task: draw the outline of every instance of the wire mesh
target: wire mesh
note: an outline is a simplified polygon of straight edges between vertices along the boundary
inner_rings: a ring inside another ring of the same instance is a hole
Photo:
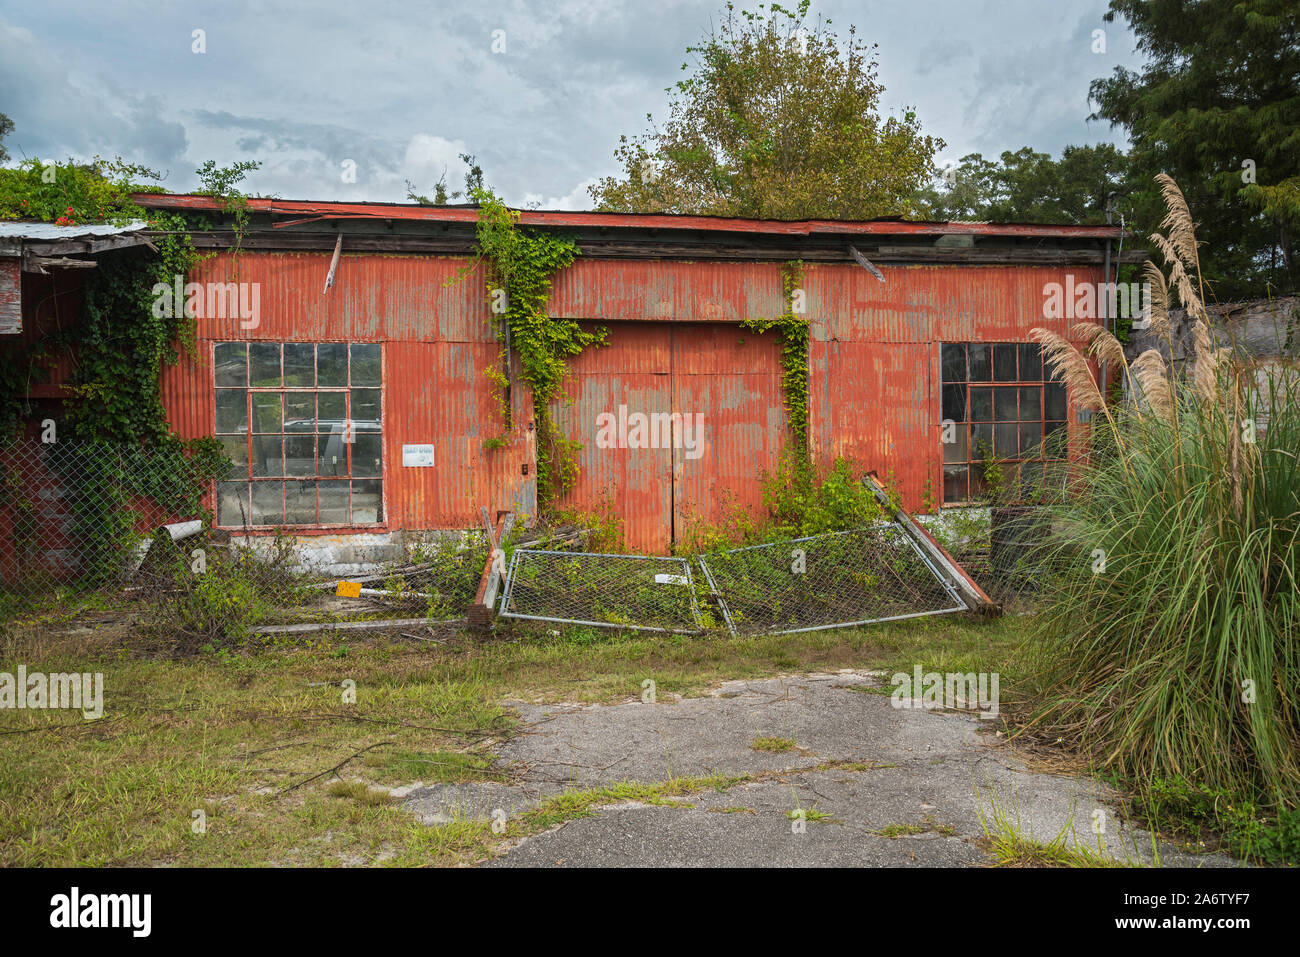
[[[523,549],[517,549],[512,556],[499,614],[504,617],[651,631],[698,631],[701,626],[693,573],[688,561],[681,558]]]
[[[326,574],[310,558],[312,539],[295,539],[294,529],[213,529],[209,507],[213,483],[223,478],[224,462],[218,457],[187,454],[176,446],[150,449],[106,443],[17,441],[0,445],[0,620],[38,621],[51,610],[84,598],[88,607],[127,613],[142,636],[164,636],[179,648],[229,644],[267,626],[374,622],[403,619],[460,620],[474,597],[487,556],[486,536],[479,532],[389,546],[386,560],[365,560],[345,577],[354,586],[348,594],[336,594],[339,576]]]
[[[900,526],[890,523],[857,530],[831,533],[742,548],[703,556],[698,560],[728,626],[733,633],[785,633],[841,627],[895,619],[965,610],[964,604]]]

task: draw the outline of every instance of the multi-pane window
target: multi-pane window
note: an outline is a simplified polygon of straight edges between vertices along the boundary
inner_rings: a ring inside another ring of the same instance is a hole
[[[214,345],[215,433],[235,467],[229,480],[217,484],[217,524],[224,527],[265,526],[288,524],[369,524],[382,522],[382,452],[381,353],[379,343],[224,342]]]
[[[1045,469],[1067,456],[1066,391],[1058,376],[1045,366],[1038,343],[962,343],[942,345],[942,418],[955,423],[955,441],[943,442],[943,495],[945,503],[976,501],[986,493],[986,464],[996,460],[1006,482],[1019,481],[1022,489],[1043,488]],[[943,429],[943,434],[950,437],[953,430]]]

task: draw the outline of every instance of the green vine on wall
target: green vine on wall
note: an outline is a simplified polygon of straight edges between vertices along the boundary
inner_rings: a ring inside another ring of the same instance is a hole
[[[490,190],[474,189],[470,197],[480,205],[476,233],[478,254],[473,264],[460,272],[463,279],[484,257],[491,263],[487,281],[488,302],[503,345],[500,368],[487,370],[501,405],[505,430],[512,428],[507,373],[509,357],[504,346],[507,332],[510,347],[518,352],[522,377],[532,388],[537,444],[537,493],[539,509],[547,507],[572,487],[577,474],[577,451],[582,445],[558,433],[548,403],[561,393],[568,358],[588,347],[606,344],[607,329],[584,330],[576,321],[550,317],[546,309],[553,276],[570,265],[579,253],[573,239],[519,228],[519,213],[511,210]],[[490,449],[504,445],[503,436],[485,442]]]
[[[803,309],[795,310],[802,304],[795,297],[802,299],[803,261],[788,261],[782,268],[783,287],[786,311],[775,319],[752,319],[741,322],[741,328],[761,333],[775,329],[782,342],[782,382],[783,394],[797,453],[804,458],[808,456],[809,400],[809,353],[810,331],[809,322],[803,315]]]
[[[163,366],[180,361],[176,345],[195,360],[194,320],[183,309],[155,310],[157,283],[172,288],[177,277],[186,277],[199,258],[191,241],[186,220],[178,214],[146,211],[132,200],[130,193],[148,190],[132,181],[142,175],[158,180],[158,174],[141,166],[97,159],[92,163],[45,164],[33,159],[11,169],[0,169],[0,219],[30,219],[61,224],[147,222],[152,246],[113,251],[98,256],[96,268],[86,273],[81,314],[34,343],[16,342],[0,346],[0,438],[15,437],[31,412],[24,399],[34,381],[47,379],[51,358],[64,353],[75,358],[73,370],[66,383],[72,394],[57,425],[57,442],[70,438],[84,445],[83,455],[54,458],[54,469],[66,469],[65,482],[95,489],[96,495],[74,496],[77,523],[107,558],[132,534],[134,496],[143,496],[178,514],[198,515],[207,481],[225,476],[230,464],[213,438],[182,441],[170,431],[159,388]],[[90,556],[89,572],[95,571],[96,556]],[[184,468],[190,481],[176,481]]]

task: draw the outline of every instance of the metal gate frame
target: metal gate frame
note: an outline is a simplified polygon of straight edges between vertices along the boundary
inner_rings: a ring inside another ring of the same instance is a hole
[[[670,556],[657,556],[548,550],[516,549],[512,556],[497,615],[502,617],[609,628],[669,633],[698,633],[703,630],[695,590],[694,578],[689,560]],[[628,560],[635,560],[679,563],[685,574],[694,628],[681,630],[658,626],[627,624],[526,614],[510,611],[510,600],[513,594],[516,571],[521,557],[526,555],[553,555],[571,558],[575,556]]]
[[[957,604],[952,607],[927,611],[794,628],[764,630],[761,634],[790,634],[832,629],[964,611],[969,609],[956,590],[931,559],[918,545],[902,522],[891,521],[856,529],[833,532],[750,546],[714,553],[714,558],[753,550],[781,547],[881,528],[894,528],[904,538],[944,590]],[[708,582],[712,596],[718,604],[732,637],[739,635],[724,597],[718,588],[707,561],[710,556],[701,554],[698,560]]]

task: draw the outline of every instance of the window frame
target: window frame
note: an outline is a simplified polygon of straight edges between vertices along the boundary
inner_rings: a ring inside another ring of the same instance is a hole
[[[969,507],[983,504],[984,478],[973,478],[972,471],[985,462],[976,451],[976,427],[985,427],[994,451],[998,446],[998,427],[1009,426],[1016,429],[1016,451],[1014,455],[993,454],[993,460],[1020,478],[1024,463],[1040,463],[1040,482],[1044,482],[1049,467],[1070,461],[1072,438],[1069,422],[1070,400],[1069,392],[1059,373],[1049,369],[1038,343],[983,340],[939,341],[938,348],[939,391],[938,399],[940,424],[949,421],[945,406],[947,389],[956,386],[963,388],[963,417],[952,419],[965,443],[965,457],[959,461],[947,461],[948,443],[944,443],[942,429],[939,442],[940,501],[943,507]],[[987,346],[989,379],[970,380],[970,350],[971,346]],[[996,357],[999,346],[1015,348],[1015,378],[999,378]],[[960,346],[963,350],[962,379],[947,379],[946,347]],[[965,468],[965,497],[949,499],[947,473],[948,468]],[[1050,385],[1060,387],[1063,404],[1060,417],[1047,418],[1047,389]],[[999,417],[998,390],[1011,390],[1015,398],[1014,418]],[[1036,349],[1039,378],[1023,379],[1024,347]],[[975,418],[972,391],[986,388],[989,393],[989,415]],[[1027,455],[1019,449],[1024,440],[1024,426],[1038,424],[1038,440],[1029,448],[1037,455]],[[1037,389],[1038,417],[1024,418],[1025,389]],[[1047,457],[1048,439],[1059,431],[1064,433],[1064,445],[1058,455]]]
[[[389,458],[385,444],[387,407],[386,394],[387,365],[383,343],[324,338],[307,340],[213,340],[209,342],[210,382],[212,388],[213,434],[218,442],[235,437],[243,438],[244,460],[232,475],[212,483],[214,527],[229,530],[265,531],[281,528],[303,529],[353,529],[385,532],[388,528],[388,504]],[[353,424],[353,442],[344,441],[347,459],[344,476],[336,477],[322,474],[320,438],[346,435],[346,424],[343,432],[320,432],[320,394],[342,394],[344,398],[344,423],[359,422],[353,415],[353,392],[368,389],[378,393],[378,429],[359,429]],[[247,487],[248,524],[222,524],[220,520],[220,485],[235,482]],[[252,523],[252,494],[257,484],[280,484],[280,521],[269,524]],[[243,432],[218,432],[217,427],[217,401],[222,391],[243,392],[245,400]],[[218,384],[217,348],[226,345],[244,346],[245,384],[231,386]],[[285,346],[312,346],[312,386],[285,384]],[[253,386],[253,353],[256,346],[278,346],[280,370],[278,386]],[[345,358],[343,386],[319,385],[319,351],[321,345],[342,345]],[[315,520],[304,522],[287,520],[290,503],[290,482],[310,482],[314,484]],[[347,488],[347,521],[337,522],[321,521],[321,482],[338,484]],[[314,426],[310,431],[286,431],[287,395],[294,393],[311,394]],[[288,475],[285,452],[288,438],[311,436],[313,469],[311,474]],[[260,436],[279,437],[279,475],[255,475],[254,440]],[[353,384],[353,347],[374,346],[379,364],[378,384]],[[376,522],[357,521],[354,517],[355,484],[359,482],[379,482]],[[276,395],[280,397],[279,431],[258,431],[254,416],[256,395]],[[364,436],[378,437],[379,472],[369,475],[356,475],[354,461],[357,440]]]

